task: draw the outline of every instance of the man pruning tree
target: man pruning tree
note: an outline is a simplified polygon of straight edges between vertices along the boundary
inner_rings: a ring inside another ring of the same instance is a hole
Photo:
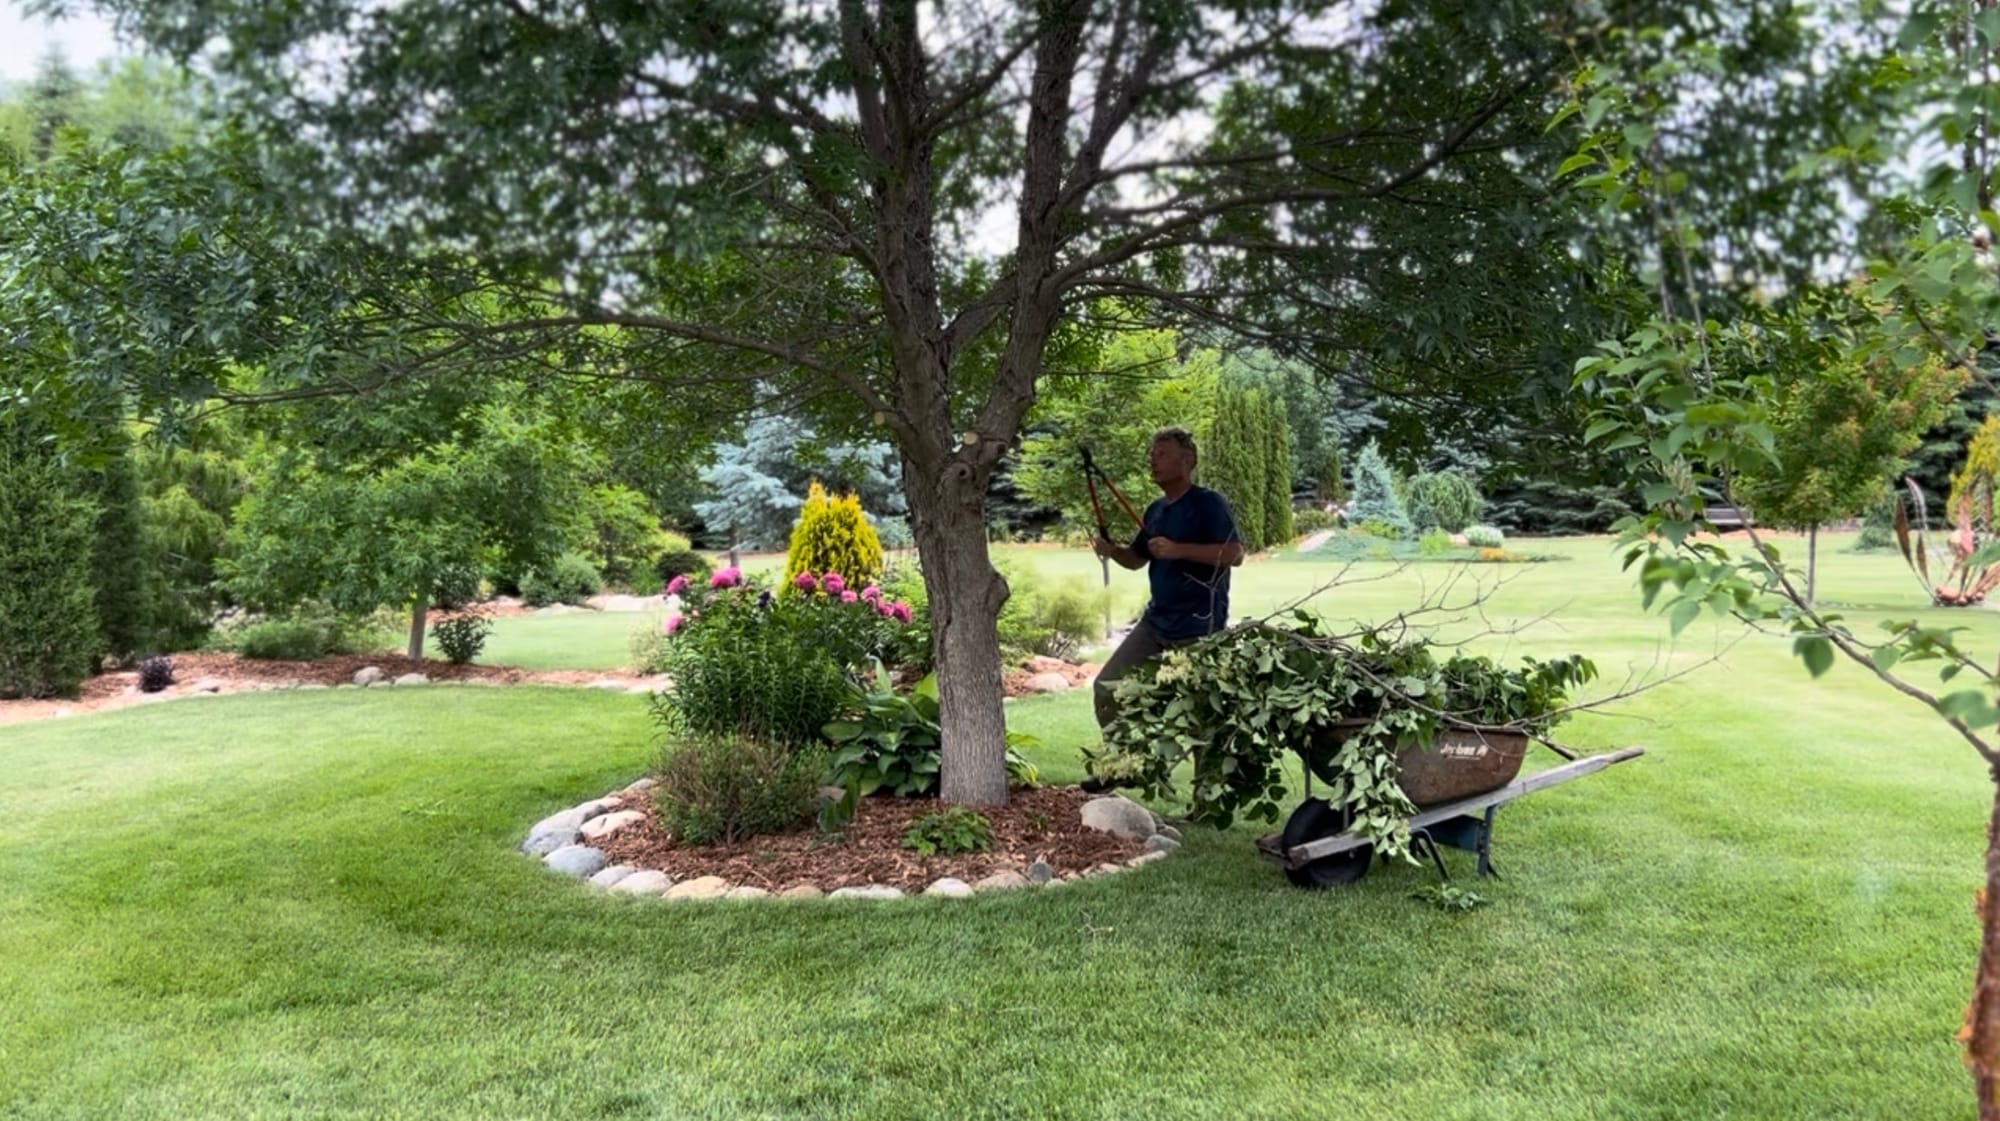
[[[1096,715],[1101,729],[1117,716],[1113,692],[1117,680],[1166,651],[1225,628],[1228,622],[1230,568],[1242,563],[1245,555],[1229,504],[1222,495],[1191,481],[1198,456],[1194,439],[1187,430],[1175,426],[1155,433],[1149,446],[1149,464],[1152,478],[1163,494],[1146,508],[1139,530],[1128,545],[1112,543],[1101,519],[1094,552],[1132,571],[1149,565],[1150,599],[1140,620],[1104,665],[1094,686]]]

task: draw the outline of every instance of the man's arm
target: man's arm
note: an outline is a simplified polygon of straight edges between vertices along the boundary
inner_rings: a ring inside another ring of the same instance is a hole
[[[1240,541],[1228,541],[1216,544],[1175,543],[1163,538],[1154,538],[1148,545],[1154,555],[1167,559],[1182,560],[1217,567],[1236,567],[1244,561],[1245,553]]]
[[[1136,570],[1145,566],[1149,559],[1130,546],[1117,544],[1099,536],[1093,543],[1094,552],[1101,557],[1106,557],[1128,570]]]

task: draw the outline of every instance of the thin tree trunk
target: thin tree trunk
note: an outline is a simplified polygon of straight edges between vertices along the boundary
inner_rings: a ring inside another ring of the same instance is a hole
[[[928,597],[939,693],[941,736],[941,797],[947,804],[1002,805],[1007,801],[1005,717],[997,617],[1008,595],[1008,586],[991,564],[984,532],[983,479],[955,464],[925,479],[907,478],[915,534]],[[942,476],[936,487],[923,485]]]
[[[1975,974],[1973,994],[1959,1038],[1965,1045],[1965,1061],[1973,1076],[1981,1121],[2000,1121],[2000,766],[1991,771],[1994,787],[1994,802],[1989,821],[1988,842],[1985,857],[1985,885],[1976,895],[1976,910],[1982,926],[1982,943]]]
[[[413,661],[422,661],[430,595],[425,594],[417,597],[413,605],[407,645],[407,657]]]
[[[1815,603],[1816,593],[1817,523],[1808,527],[1808,557],[1805,594],[1806,606],[1811,607]]]

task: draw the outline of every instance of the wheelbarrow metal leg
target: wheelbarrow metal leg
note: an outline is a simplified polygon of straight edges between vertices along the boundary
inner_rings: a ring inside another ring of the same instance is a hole
[[[1498,806],[1489,806],[1485,811],[1477,832],[1476,850],[1478,857],[1477,872],[1479,876],[1486,877],[1500,878],[1491,861],[1492,833]]]

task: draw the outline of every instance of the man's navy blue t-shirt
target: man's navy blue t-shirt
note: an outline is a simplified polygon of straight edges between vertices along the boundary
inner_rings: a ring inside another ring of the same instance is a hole
[[[1190,639],[1225,629],[1229,619],[1229,568],[1179,560],[1155,560],[1146,545],[1151,537],[1164,537],[1181,544],[1219,544],[1239,539],[1229,505],[1219,492],[1195,485],[1174,500],[1157,499],[1145,510],[1144,525],[1130,547],[1149,562],[1150,600],[1143,617],[1163,638]]]

